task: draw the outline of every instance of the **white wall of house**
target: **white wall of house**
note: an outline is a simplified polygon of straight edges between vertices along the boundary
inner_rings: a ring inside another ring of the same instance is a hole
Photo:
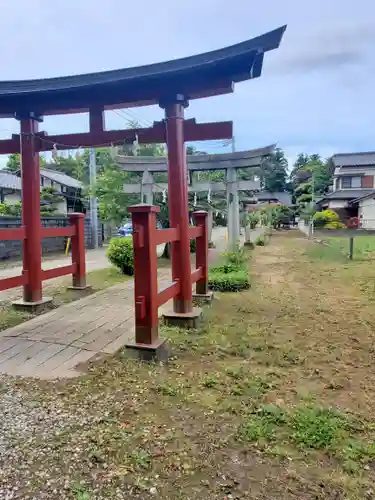
[[[362,227],[365,229],[375,229],[375,199],[370,198],[368,199],[364,199],[359,201],[358,208],[358,214],[361,218],[362,222]]]
[[[10,194],[6,194],[4,197],[4,202],[5,200],[8,204],[13,205],[16,203],[21,201],[21,193],[20,191],[16,191],[16,192]]]
[[[348,177],[349,176],[361,178],[365,176],[375,176],[375,166],[363,166],[359,167],[345,167],[345,169],[341,169],[341,167],[336,167],[334,172],[333,181],[333,185],[332,187],[333,191],[344,189],[361,189],[361,184],[350,187],[342,185],[342,177],[344,176]],[[338,183],[336,182],[338,178]]]

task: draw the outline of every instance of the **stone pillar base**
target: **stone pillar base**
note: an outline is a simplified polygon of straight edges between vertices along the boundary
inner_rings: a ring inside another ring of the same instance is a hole
[[[202,311],[200,308],[194,307],[191,312],[187,313],[168,312],[163,314],[163,318],[166,325],[170,326],[174,326],[185,329],[197,329],[200,325],[202,317]]]
[[[140,360],[145,362],[160,361],[167,361],[168,357],[168,351],[167,344],[165,339],[159,339],[153,344],[141,344],[133,342],[134,343],[127,343],[125,346],[128,351]]]
[[[43,312],[49,309],[53,306],[53,298],[45,297],[40,300],[33,302],[24,301],[23,299],[12,302],[12,306],[17,310],[27,312],[34,314],[38,314]]]
[[[201,294],[197,293],[193,294],[193,303],[199,305],[204,305],[211,304],[212,301],[214,297],[214,293],[212,291],[205,294]]]
[[[88,290],[86,291],[92,290],[92,286],[91,285],[77,286],[72,285],[67,287],[68,290],[74,290],[79,291]]]

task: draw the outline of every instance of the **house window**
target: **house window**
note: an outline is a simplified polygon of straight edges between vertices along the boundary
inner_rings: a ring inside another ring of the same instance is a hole
[[[355,188],[361,188],[361,177],[357,176],[358,177],[355,177],[346,176],[342,178],[341,185],[342,189]]]

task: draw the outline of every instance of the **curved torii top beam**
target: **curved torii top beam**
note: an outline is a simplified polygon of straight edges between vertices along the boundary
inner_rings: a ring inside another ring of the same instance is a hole
[[[172,95],[183,94],[186,99],[205,97],[233,91],[233,83],[243,81],[260,76],[265,52],[278,48],[286,26],[279,28],[247,41],[225,48],[197,55],[155,64],[89,74],[45,79],[0,82],[0,116],[11,115],[15,112],[21,113],[33,111],[41,115],[86,111],[94,106],[101,106],[106,109],[128,106],[136,106],[159,103]]]
[[[275,145],[266,146],[266,147],[250,150],[231,153],[199,155],[187,155],[188,171],[221,170],[235,168],[243,168],[259,166],[263,158],[269,156],[275,150]],[[124,171],[141,172],[147,171],[150,172],[162,172],[168,170],[167,157],[129,156],[119,156],[116,157],[116,161]]]

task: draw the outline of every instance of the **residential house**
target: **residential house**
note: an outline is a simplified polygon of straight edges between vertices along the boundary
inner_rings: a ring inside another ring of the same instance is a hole
[[[370,192],[371,193],[364,194],[358,198],[350,202],[351,206],[358,210],[358,216],[360,220],[360,227],[364,229],[375,229],[375,189]]]
[[[81,182],[63,173],[47,168],[40,168],[40,187],[55,187],[57,193],[65,199],[58,204],[57,211],[60,215],[75,211],[80,212],[84,211],[82,200],[82,195],[81,191],[83,186]],[[21,201],[21,179],[19,174],[15,174],[8,171],[0,171],[0,199],[1,203],[6,202],[12,204]]]
[[[262,192],[255,193],[253,198],[244,200],[246,204],[246,210],[250,211],[254,209],[254,207],[259,207],[265,204],[276,203],[282,204],[291,207],[292,205],[292,197],[290,193],[286,192],[276,192],[260,191]]]
[[[335,154],[332,159],[335,168],[333,178],[332,191],[317,201],[317,207],[324,209],[329,208],[334,210],[339,214],[341,221],[346,221],[348,218],[360,215],[359,211],[360,199],[371,196],[374,191],[375,161],[375,152],[361,153]],[[375,212],[373,217],[375,220]]]

